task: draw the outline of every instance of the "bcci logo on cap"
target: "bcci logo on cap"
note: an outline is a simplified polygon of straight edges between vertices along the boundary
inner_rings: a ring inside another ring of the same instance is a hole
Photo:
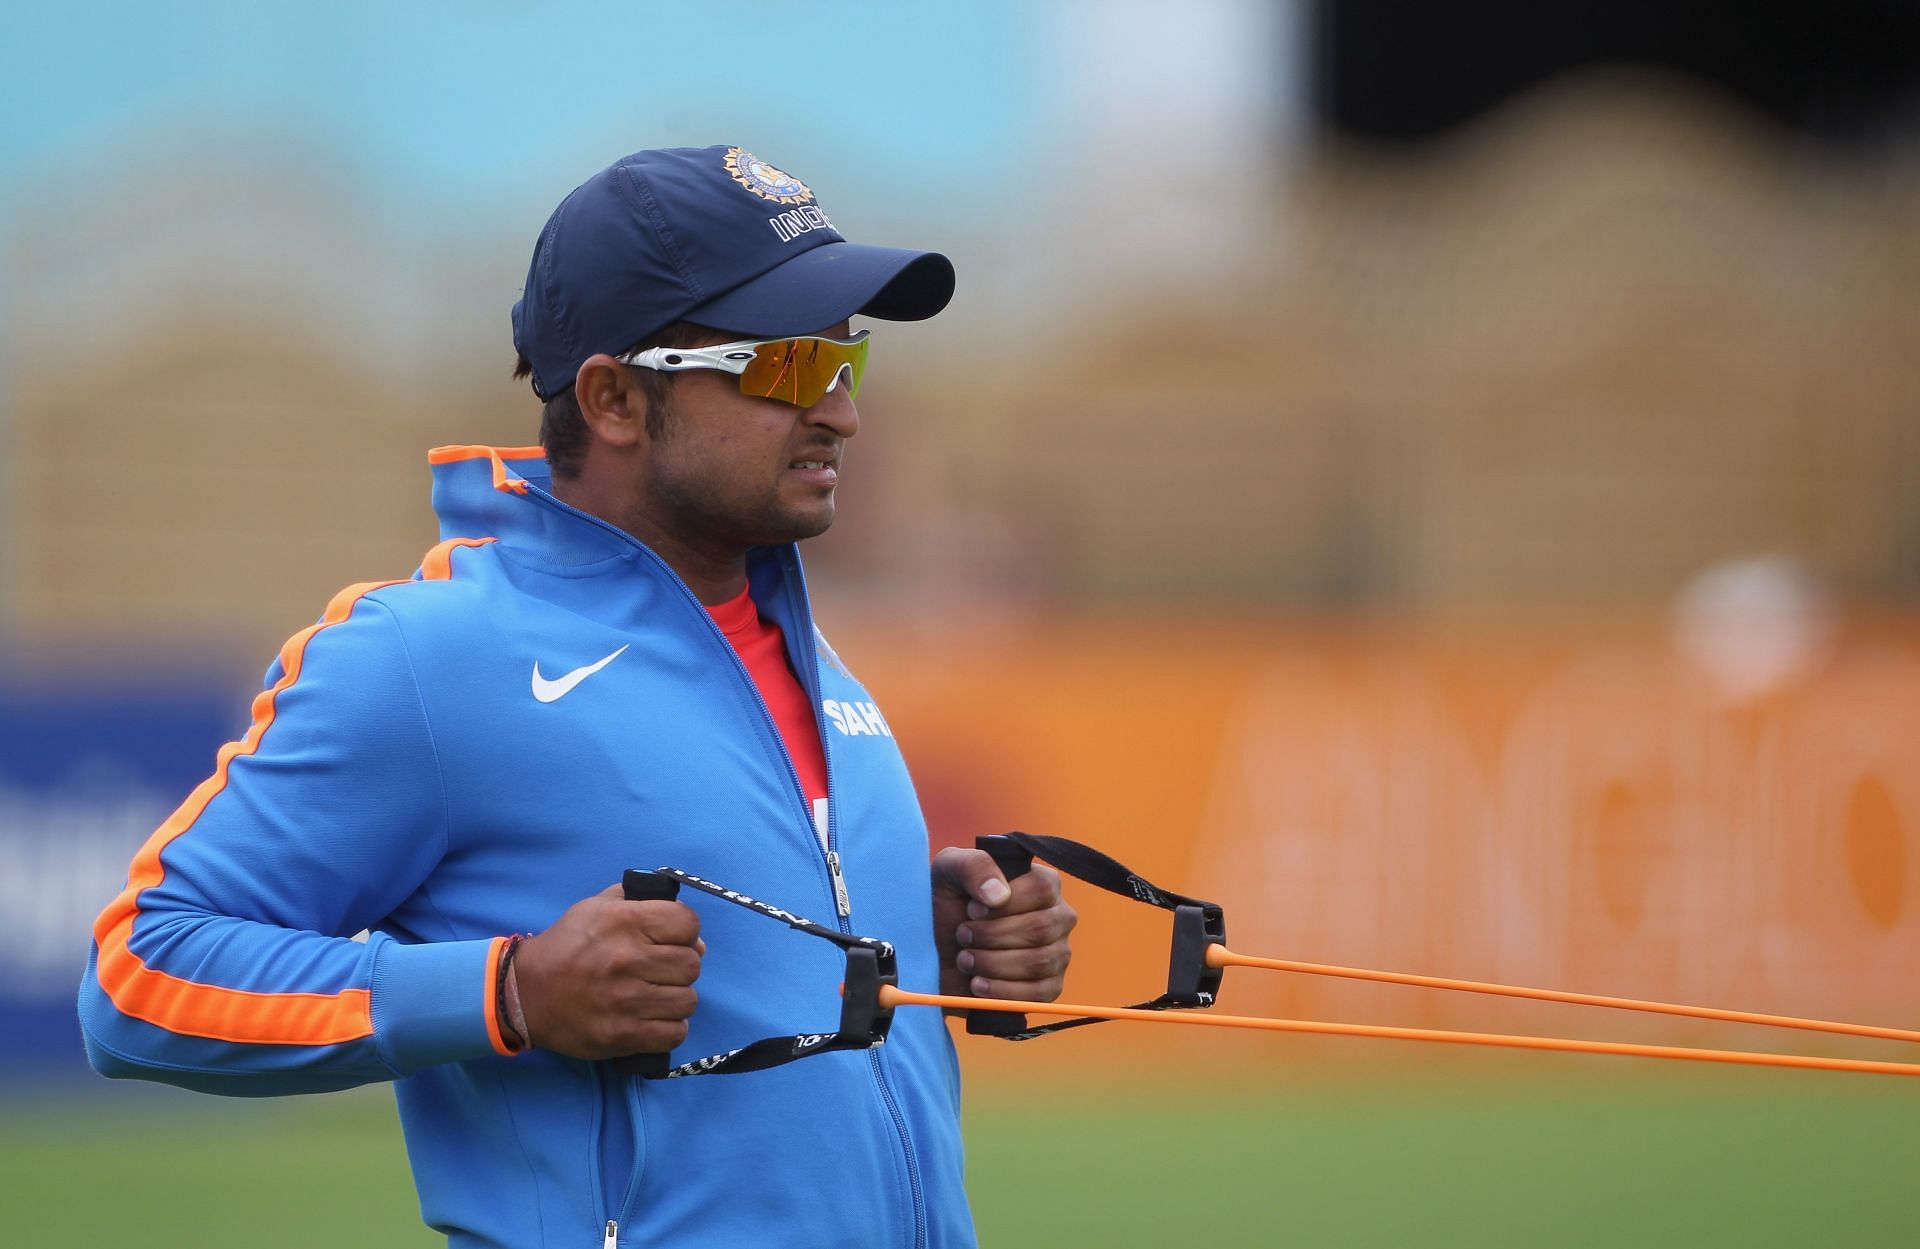
[[[806,203],[813,198],[810,189],[796,178],[758,159],[742,148],[732,147],[726,152],[725,163],[729,173],[738,184],[756,196],[775,203],[794,205]]]

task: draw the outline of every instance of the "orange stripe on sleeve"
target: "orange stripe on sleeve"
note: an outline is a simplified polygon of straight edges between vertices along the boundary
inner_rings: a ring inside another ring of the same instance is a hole
[[[496,1053],[505,1056],[513,1056],[519,1052],[508,1046],[500,1030],[497,1008],[499,967],[509,940],[505,937],[495,937],[489,947],[483,986],[484,992],[482,1006],[489,1041]]]
[[[406,582],[387,581],[353,584],[334,596],[319,621],[293,635],[280,651],[281,677],[252,701],[252,723],[242,739],[221,747],[213,774],[201,783],[144,844],[132,860],[126,888],[100,913],[93,930],[98,949],[97,980],[120,1012],[179,1034],[239,1043],[306,1045],[333,1045],[370,1036],[372,1031],[370,992],[356,988],[330,993],[271,993],[200,984],[147,967],[129,947],[141,893],[164,880],[163,850],[176,838],[188,832],[213,799],[226,787],[232,760],[255,753],[274,719],[278,696],[299,679],[307,646],[320,631],[346,620],[360,599],[373,591]],[[451,552],[455,547],[484,545],[494,538],[448,540],[431,549],[422,561],[423,578],[444,580],[451,576]]]

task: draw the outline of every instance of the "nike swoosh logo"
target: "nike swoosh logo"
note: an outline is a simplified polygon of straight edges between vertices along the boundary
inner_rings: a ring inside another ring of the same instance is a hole
[[[625,645],[595,663],[575,669],[559,678],[550,680],[542,676],[537,659],[533,668],[531,685],[533,695],[540,703],[551,703],[566,695],[587,678],[598,672],[622,654],[629,646]]]

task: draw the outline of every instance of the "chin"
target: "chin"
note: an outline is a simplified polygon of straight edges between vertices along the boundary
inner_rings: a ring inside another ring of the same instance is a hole
[[[779,516],[771,518],[764,531],[767,536],[759,545],[780,545],[807,540],[825,533],[831,526],[835,518],[835,508],[829,500],[824,506],[802,509],[785,510]]]
[[[834,514],[830,511],[807,524],[796,526],[792,536],[787,540],[797,542],[823,535],[833,524]]]

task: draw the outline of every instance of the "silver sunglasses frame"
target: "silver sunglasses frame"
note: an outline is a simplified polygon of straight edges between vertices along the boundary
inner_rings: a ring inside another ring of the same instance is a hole
[[[752,340],[745,340],[694,348],[657,347],[616,357],[617,362],[667,372],[701,369],[717,370],[737,375],[743,374],[755,358],[755,347],[774,342],[816,340],[842,346],[854,346],[870,337],[871,330],[862,329],[846,338],[835,338],[818,335],[787,336]],[[843,365],[826,388],[825,393],[831,393],[851,371],[851,365]]]

